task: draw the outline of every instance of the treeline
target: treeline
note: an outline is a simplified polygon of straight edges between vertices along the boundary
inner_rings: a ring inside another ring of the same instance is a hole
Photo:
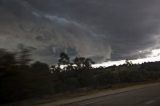
[[[77,91],[94,89],[101,88],[110,88],[114,84],[128,83],[135,82],[140,82],[152,80],[158,80],[160,77],[160,62],[146,63],[140,65],[136,65],[132,64],[128,61],[123,65],[119,66],[113,66],[106,68],[101,67],[97,68],[92,68],[91,66],[94,62],[89,58],[80,57],[76,57],[72,62],[69,57],[66,53],[61,53],[58,61],[57,65],[48,66],[48,65],[44,63],[38,62],[31,63],[31,54],[30,50],[22,47],[18,53],[13,53],[3,49],[0,50],[0,103],[5,103],[17,101],[32,98],[38,97],[42,97],[46,95],[54,95],[60,93]],[[61,68],[63,64],[64,68]]]
[[[44,63],[38,62],[31,63],[32,59],[31,58],[31,52],[30,48],[26,48],[22,47],[15,53],[11,52],[4,49],[0,49],[0,103],[5,103],[12,102],[25,99],[36,97],[51,93],[53,92],[53,82],[51,78],[52,77],[50,73],[49,74],[49,69],[48,65]]]

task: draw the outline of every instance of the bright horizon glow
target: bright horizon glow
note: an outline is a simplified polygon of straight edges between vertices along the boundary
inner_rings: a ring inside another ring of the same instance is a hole
[[[139,59],[129,60],[130,61],[134,64],[141,64],[145,62],[153,62],[160,61],[160,49],[154,49],[156,50],[151,50],[151,54],[149,55],[147,56],[149,57]],[[118,66],[124,64],[126,60],[120,60],[118,61],[110,61],[98,64],[95,64],[91,66],[95,68],[102,67],[107,67],[115,65]]]
[[[151,54],[147,55],[147,57],[145,58],[136,59],[132,60],[128,60],[134,64],[141,64],[145,62],[153,62],[160,61],[160,49],[154,49],[156,50],[151,50]],[[120,60],[118,61],[110,61],[97,64],[93,64],[92,67],[94,68],[103,67],[107,67],[116,65],[117,66],[122,65],[127,61],[125,60]],[[63,69],[68,66],[66,65],[61,65],[60,68]],[[72,65],[75,66],[77,65]]]

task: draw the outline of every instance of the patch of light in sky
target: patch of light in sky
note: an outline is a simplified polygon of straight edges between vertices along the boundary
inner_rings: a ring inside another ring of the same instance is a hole
[[[160,55],[160,49],[154,49],[156,50],[152,50],[150,55],[147,56],[149,57],[155,57]]]
[[[151,50],[151,54],[150,54],[145,58],[138,59],[132,60],[128,60],[130,61],[134,64],[141,64],[145,62],[153,62],[160,61],[160,49],[153,49],[155,50]],[[91,66],[95,68],[100,67],[107,67],[111,66],[116,65],[116,66],[121,65],[125,63],[125,60],[122,60],[118,61],[112,61],[106,62],[99,64],[95,64]]]

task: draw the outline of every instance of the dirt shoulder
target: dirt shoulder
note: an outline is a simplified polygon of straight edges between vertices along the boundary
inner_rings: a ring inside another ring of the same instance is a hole
[[[58,106],[71,103],[85,100],[89,99],[94,98],[105,96],[113,95],[116,94],[130,91],[138,89],[141,89],[147,87],[153,86],[160,85],[160,82],[153,82],[155,83],[145,84],[139,85],[135,85],[128,87],[117,89],[101,90],[103,91],[95,92],[95,93],[82,96],[78,97],[70,98],[56,101],[52,102],[46,103],[37,104],[36,106]]]

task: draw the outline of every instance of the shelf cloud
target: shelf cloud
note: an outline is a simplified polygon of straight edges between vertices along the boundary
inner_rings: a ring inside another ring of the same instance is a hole
[[[0,48],[4,48],[12,50],[16,50],[17,46],[21,44],[26,45],[24,46],[35,48],[33,52],[33,57],[37,60],[49,63],[53,63],[57,61],[57,58],[60,52],[64,51],[68,53],[71,57],[79,56],[83,56],[93,58],[96,62],[109,61],[107,60],[114,61],[128,59],[133,59],[146,58],[147,56],[151,56],[151,51],[156,50],[160,48],[160,5],[160,0],[88,0],[84,1],[80,0],[45,0],[45,2],[42,0],[0,0]]]

